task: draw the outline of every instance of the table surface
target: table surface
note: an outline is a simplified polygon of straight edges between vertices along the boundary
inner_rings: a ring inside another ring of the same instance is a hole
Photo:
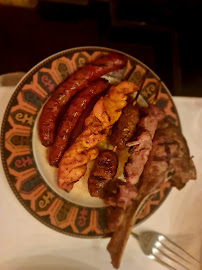
[[[16,198],[9,186],[4,173],[1,161],[0,163],[0,215],[1,219],[0,226],[0,269],[5,270],[32,270],[36,269],[43,270],[63,269],[74,270],[82,269],[84,270],[113,269],[110,263],[110,258],[106,248],[109,239],[97,239],[93,240],[76,238],[61,234],[45,226],[28,213]],[[202,160],[202,141],[200,136],[202,129],[202,98],[174,97],[174,101],[177,107],[182,125],[183,133],[187,141],[197,169],[197,180],[189,182],[184,189],[180,191],[173,189],[166,200],[161,206],[151,217],[141,224],[137,226],[135,230],[139,232],[143,230],[154,230],[165,234],[175,241],[194,256],[200,260],[202,256],[202,215],[201,211],[202,199],[202,168],[201,164]],[[142,252],[136,240],[131,236],[129,240],[125,251],[120,269],[135,270],[162,270],[166,268],[147,258]],[[0,87],[0,98],[1,102],[0,111],[0,125],[1,123],[5,109],[14,89],[13,87]]]

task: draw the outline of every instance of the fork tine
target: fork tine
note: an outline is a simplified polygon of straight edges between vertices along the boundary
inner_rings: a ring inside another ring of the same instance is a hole
[[[173,270],[177,270],[177,269],[173,267],[159,258],[159,257],[154,254],[151,254],[155,257],[153,259],[164,266],[168,268]]]
[[[178,261],[171,257],[160,249],[156,247],[154,248],[157,249],[159,252],[160,253],[164,255],[164,256],[172,261],[173,261],[178,264],[182,266],[184,269],[189,270],[191,270],[184,265]],[[171,252],[174,254],[176,253]],[[152,253],[153,255],[153,252]]]
[[[172,253],[173,253],[182,259],[183,260],[190,264],[192,264],[192,263],[177,253],[174,253],[174,251],[172,250],[162,242],[160,242],[163,247],[168,250]]]
[[[171,243],[178,248],[178,249],[182,251],[187,255],[193,259],[193,260],[199,264],[200,264],[200,262],[186,251],[181,247],[175,243],[171,240],[169,239],[165,236],[163,236],[167,241]]]

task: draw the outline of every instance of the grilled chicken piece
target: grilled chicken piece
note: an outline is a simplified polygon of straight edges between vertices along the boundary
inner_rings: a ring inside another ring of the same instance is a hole
[[[99,120],[95,120],[92,125],[85,129],[81,134],[76,140],[74,144],[65,152],[59,164],[58,173],[58,186],[64,189],[64,186],[66,191],[69,191],[68,185],[76,182],[85,174],[86,170],[86,164],[91,160],[95,159],[99,153],[99,151],[96,145],[99,141],[103,140],[107,135],[107,130],[103,130]]]
[[[127,96],[135,91],[139,90],[139,86],[127,81],[123,81],[116,86],[112,86],[109,90],[107,94],[96,103],[90,116],[86,119],[85,124],[86,128],[79,136],[76,140],[74,144],[65,152],[59,164],[58,173],[58,186],[62,188],[65,185],[66,186],[70,184],[79,180],[82,174],[77,175],[76,171],[78,167],[85,165],[91,160],[95,159],[99,153],[93,154],[89,154],[89,150],[97,145],[97,143],[105,139],[108,134],[111,127],[119,118],[122,112],[122,109],[126,106],[127,102]],[[72,179],[72,173],[76,177]],[[83,169],[83,174],[85,173]]]
[[[122,256],[129,236],[135,221],[136,216],[134,216],[139,205],[146,196],[157,190],[164,181],[171,181],[172,185],[176,186],[180,188],[185,185],[186,182],[191,179],[196,179],[196,171],[192,160],[189,151],[186,141],[181,132],[176,126],[168,122],[162,122],[156,132],[153,141],[153,145],[138,186],[138,194],[137,198],[130,207],[128,207],[123,217],[118,218],[122,220],[122,222],[114,233],[107,247],[107,249],[111,255],[112,263],[115,268],[119,268]],[[113,225],[111,225],[112,229]]]

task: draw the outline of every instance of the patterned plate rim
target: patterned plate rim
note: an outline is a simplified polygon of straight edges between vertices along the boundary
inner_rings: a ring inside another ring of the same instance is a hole
[[[140,64],[144,68],[150,72],[155,78],[161,81],[161,84],[165,90],[172,104],[175,109],[175,114],[177,118],[179,128],[181,129],[181,126],[178,112],[174,102],[171,94],[167,87],[160,79],[157,74],[146,65],[139,60],[132,56],[122,51],[110,48],[95,46],[83,46],[81,47],[71,48],[56,53],[48,57],[41,61],[26,73],[16,86],[14,91],[9,101],[3,116],[3,119],[1,129],[1,140],[0,138],[1,146],[1,154],[2,162],[5,174],[10,187],[15,195],[19,201],[29,213],[42,223],[52,229],[61,233],[72,236],[76,237],[85,238],[101,238],[108,237],[110,234],[94,235],[92,236],[80,234],[77,234],[65,231],[50,223],[45,222],[42,218],[33,211],[30,207],[26,205],[24,199],[22,199],[19,193],[15,188],[10,178],[10,174],[4,157],[5,149],[4,145],[5,137],[5,127],[10,111],[13,102],[22,88],[27,79],[31,77],[35,73],[41,69],[44,65],[57,59],[71,52],[72,54],[80,52],[87,50],[88,51],[111,52],[117,52],[126,55],[130,59],[136,63]],[[160,202],[147,216],[137,222],[134,226],[141,224],[142,222],[146,220],[160,207],[167,197],[171,190],[170,188],[169,188]],[[67,201],[58,194],[56,195],[63,201]],[[30,132],[32,135],[33,127]],[[43,180],[45,185],[47,185],[45,181]],[[93,207],[89,209],[94,209]]]

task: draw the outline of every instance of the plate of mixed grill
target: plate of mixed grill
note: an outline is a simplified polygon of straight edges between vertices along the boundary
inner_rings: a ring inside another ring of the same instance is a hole
[[[115,268],[119,267],[124,249],[132,227],[148,218],[162,203],[168,195],[173,186],[179,189],[183,188],[189,179],[196,179],[196,171],[185,139],[182,134],[178,114],[170,92],[165,85],[154,72],[139,60],[123,52],[107,48],[97,47],[80,47],[63,51],[49,57],[38,64],[29,71],[18,84],[5,112],[2,126],[1,147],[3,166],[9,183],[14,193],[24,207],[36,218],[44,224],[57,231],[72,236],[89,238],[110,237],[109,243],[107,247],[112,259],[112,263]]]

